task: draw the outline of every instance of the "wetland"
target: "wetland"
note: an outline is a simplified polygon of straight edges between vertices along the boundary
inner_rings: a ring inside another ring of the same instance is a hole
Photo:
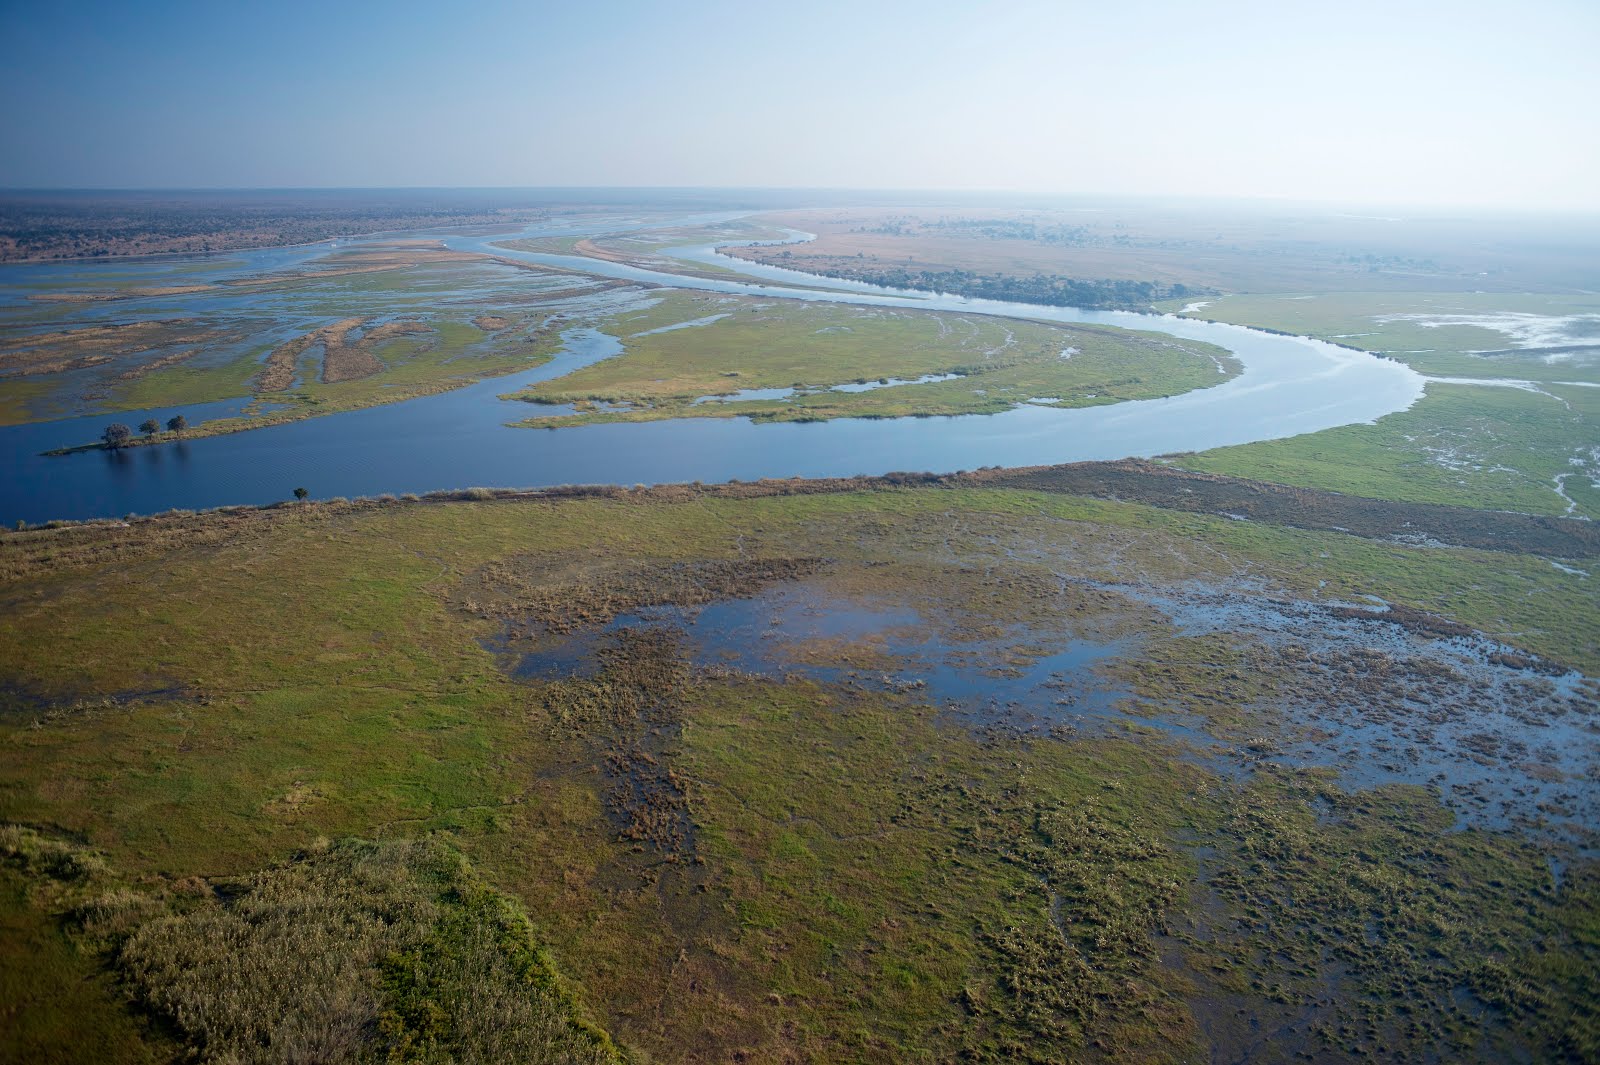
[[[1587,296],[1507,291],[1536,277],[1516,258],[1480,292],[1456,292],[1476,250],[1264,251],[1227,220],[1217,238],[1067,214],[884,208],[773,213],[601,202],[516,217],[485,205],[475,223],[198,256],[0,266],[0,739],[0,1058],[171,1061],[980,1062],[1594,1061],[1600,1058],[1600,615],[1594,589],[1600,507]],[[1014,303],[802,273],[899,270],[913,258],[937,272],[1115,282],[1150,314]],[[142,427],[123,447],[96,444],[111,421]]]
[[[320,497],[590,482],[629,483],[966,469],[1196,450],[1368,420],[1412,403],[1420,385],[1404,366],[1318,342],[1184,319],[857,289],[772,287],[773,278],[718,279],[578,256],[518,250],[500,237],[423,235],[188,261],[130,262],[111,272],[78,265],[13,266],[4,304],[10,379],[0,440],[17,475],[0,500],[5,523],[272,501],[301,486]],[[92,446],[112,418],[164,423],[180,413],[190,428],[133,440],[132,453],[42,454]],[[545,226],[561,233],[660,225],[612,218]],[[597,331],[622,343],[621,358],[588,367]],[[715,216],[669,232],[671,241],[722,223]],[[782,397],[738,396],[745,389],[796,388]],[[509,395],[549,401],[550,411],[494,398]],[[131,323],[173,344],[121,336]],[[85,297],[68,302],[33,298],[66,292]],[[802,373],[796,358],[815,352],[818,360]],[[201,344],[182,329],[209,331]]]
[[[6,709],[6,816],[16,823],[5,874],[18,896],[10,936],[62,936],[52,965],[102,981],[91,1022],[128,1041],[141,1023],[116,1004],[121,994],[178,1023],[164,1039],[205,1039],[221,1005],[207,986],[151,983],[159,966],[202,965],[230,919],[269,957],[287,905],[337,915],[400,903],[406,861],[482,884],[482,912],[424,908],[395,934],[446,982],[534,951],[571,994],[536,1004],[569,1030],[664,1060],[745,1059],[1314,1060],[1588,1056],[1593,1044],[1594,780],[1600,757],[1595,620],[1586,580],[1511,547],[1422,547],[1399,540],[1411,515],[1363,536],[1064,492],[1089,466],[1052,489],[1006,483],[1011,475],[554,492],[496,499],[307,504],[8,533],[1,669],[19,680]],[[385,1016],[383,1040],[452,1039],[478,1021],[434,1032],[367,942],[330,951],[347,969],[307,977],[374,989],[338,1016]],[[472,954],[483,919],[520,929],[501,955]],[[210,891],[261,901],[227,919],[203,900]],[[328,886],[352,860],[368,871],[348,889]],[[422,837],[448,853],[383,850]]]

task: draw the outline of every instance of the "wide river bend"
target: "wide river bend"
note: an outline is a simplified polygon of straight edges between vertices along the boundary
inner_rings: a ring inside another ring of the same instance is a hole
[[[6,474],[0,488],[0,522],[110,516],[281,500],[303,485],[316,497],[377,495],[475,486],[538,487],[577,483],[629,484],[938,471],[1159,455],[1279,438],[1375,419],[1409,407],[1422,394],[1423,378],[1399,363],[1318,341],[1166,315],[1090,311],[899,291],[800,274],[719,255],[712,246],[672,249],[672,257],[737,269],[750,280],[696,278],[584,258],[518,252],[501,246],[517,236],[443,236],[449,246],[688,289],[851,304],[928,309],[1151,330],[1222,346],[1238,355],[1244,372],[1223,384],[1168,398],[1066,410],[1027,405],[998,415],[758,424],[735,418],[688,419],[543,430],[511,429],[506,423],[536,411],[496,397],[532,382],[556,377],[618,350],[615,339],[585,328],[566,332],[567,347],[554,361],[532,370],[405,402],[174,444],[44,458],[39,451],[96,439],[107,415],[0,428]],[[235,410],[242,401],[189,409],[190,421]],[[146,414],[129,411],[115,419],[136,425]],[[533,227],[521,237],[555,232],[554,227]]]

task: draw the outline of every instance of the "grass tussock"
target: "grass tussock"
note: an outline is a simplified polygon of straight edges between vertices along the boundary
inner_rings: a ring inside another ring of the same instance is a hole
[[[534,946],[526,918],[503,897],[473,877],[459,853],[436,841],[372,842],[345,840],[279,868],[219,887],[220,896],[147,923],[125,941],[118,962],[143,1001],[182,1030],[203,1060],[214,1062],[539,1062],[593,1065],[621,1060],[605,1034],[581,1020],[545,956]]]
[[[1129,823],[1086,806],[1053,804],[1037,809],[1031,833],[1017,834],[1012,858],[1039,878],[1049,899],[1042,918],[981,931],[980,938],[995,954],[999,979],[990,994],[970,987],[965,992],[967,1006],[994,1033],[988,1047],[972,1048],[973,1057],[985,1058],[997,1051],[1004,1060],[1049,1062],[1062,1047],[1122,1051],[1143,1060],[1151,1058],[1154,1043],[1182,1028],[1183,1008],[1159,987],[1156,935],[1184,895],[1181,885],[1189,873],[1184,861],[1153,826]]]
[[[88,848],[65,839],[45,835],[30,827],[14,824],[0,825],[0,860],[28,874],[41,875],[57,881],[78,883],[90,881],[106,871],[104,859]]]
[[[1224,858],[1210,884],[1228,919],[1189,942],[1226,984],[1304,1012],[1309,1039],[1359,1060],[1420,1061],[1476,1059],[1491,1044],[1508,1060],[1519,1046],[1541,1061],[1595,1061],[1600,1052],[1600,877],[1592,863],[1575,863],[1560,884],[1512,838],[1490,833],[1452,832],[1451,815],[1402,787],[1346,794],[1315,773],[1266,772],[1232,801],[1222,833]],[[1328,988],[1342,992],[1331,1003]]]

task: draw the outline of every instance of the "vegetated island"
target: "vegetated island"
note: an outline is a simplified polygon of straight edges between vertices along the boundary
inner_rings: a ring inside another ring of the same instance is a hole
[[[126,317],[107,324],[76,324],[74,302],[49,301],[50,313],[62,319],[57,327],[14,332],[0,341],[0,372],[12,378],[0,406],[0,423],[46,420],[78,406],[96,406],[112,417],[120,410],[152,410],[241,398],[247,401],[238,416],[214,417],[187,427],[186,438],[242,431],[325,414],[417,398],[538,366],[561,350],[560,334],[589,301],[641,296],[653,287],[447,249],[432,240],[367,241],[318,258],[302,268],[189,285],[179,294],[114,289],[81,289],[82,302],[127,301]],[[470,295],[462,303],[441,305],[429,295],[441,286]],[[160,433],[122,439],[117,446],[138,446],[172,439]],[[265,318],[249,312],[259,302],[277,307],[277,317]],[[85,442],[60,453],[104,446],[104,441]],[[232,304],[225,314],[212,309],[213,298]],[[172,317],[171,300],[181,300],[182,317]]]
[[[539,428],[684,417],[747,417],[757,421],[817,421],[841,417],[875,418],[997,413],[1025,404],[1066,408],[1166,396],[1223,383],[1239,373],[1239,361],[1224,349],[1206,343],[1110,327],[1057,324],[954,312],[813,303],[773,298],[667,292],[651,307],[623,312],[598,323],[599,328],[622,339],[622,354],[515,393],[516,398],[567,409],[517,423]]]

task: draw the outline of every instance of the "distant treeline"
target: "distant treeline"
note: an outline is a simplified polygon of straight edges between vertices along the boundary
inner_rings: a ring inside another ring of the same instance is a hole
[[[828,276],[897,288],[1016,302],[1106,310],[1148,310],[1153,302],[1168,299],[1217,296],[1217,290],[1174,283],[1169,285],[1148,281],[1073,278],[1052,274],[1038,274],[1028,277],[978,273],[959,269],[932,270],[895,266],[824,266],[807,263],[800,269]]]
[[[326,193],[309,192],[296,194],[180,193],[153,194],[15,193],[0,196],[0,261],[216,251],[313,243],[344,235],[450,226],[528,222],[544,217],[542,209],[466,196],[376,192],[364,196],[343,191]]]

